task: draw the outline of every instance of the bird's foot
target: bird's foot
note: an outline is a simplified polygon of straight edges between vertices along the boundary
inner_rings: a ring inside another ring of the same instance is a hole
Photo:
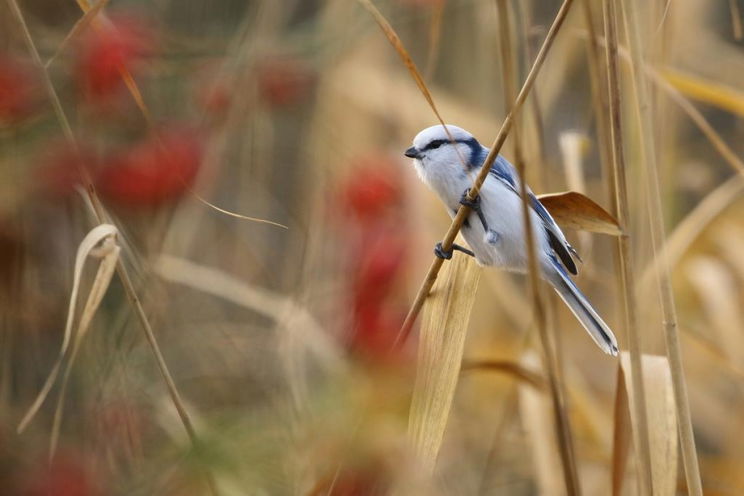
[[[476,196],[472,201],[469,197],[470,188],[467,188],[462,195],[459,203],[470,208],[476,212],[480,211],[480,196]]]
[[[472,257],[475,257],[474,252],[457,244],[453,243],[451,248],[449,251],[445,251],[442,246],[442,242],[438,242],[435,246],[434,251],[435,256],[444,260],[450,260],[452,257],[455,250],[463,253]]]
[[[489,228],[484,214],[481,207],[481,200],[480,196],[476,196],[472,201],[469,197],[470,187],[463,192],[460,200],[460,204],[468,207],[472,209],[477,215],[482,225],[484,230],[488,233],[490,229]]]

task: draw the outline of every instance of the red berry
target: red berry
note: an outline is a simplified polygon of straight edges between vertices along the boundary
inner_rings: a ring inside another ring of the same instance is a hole
[[[124,71],[133,72],[139,65],[143,58],[154,50],[154,38],[151,31],[142,19],[132,16],[118,16],[107,19],[92,25],[88,30],[78,46],[78,56],[76,72],[79,89],[88,100],[97,103],[102,103],[118,93],[124,86],[122,75]]]
[[[315,75],[308,65],[298,59],[291,57],[273,57],[266,59],[259,64],[257,69],[259,94],[270,106],[286,106],[298,103],[307,97],[315,80]]]
[[[30,67],[20,61],[0,53],[0,125],[9,124],[14,124],[30,115],[37,103],[39,86],[32,74]]]
[[[153,207],[178,198],[188,191],[196,177],[202,160],[202,145],[199,135],[193,131],[168,131],[157,138],[152,138],[137,145],[120,156],[112,158],[110,163],[103,168],[97,179],[97,186],[102,196],[106,199],[124,206],[137,207]]]

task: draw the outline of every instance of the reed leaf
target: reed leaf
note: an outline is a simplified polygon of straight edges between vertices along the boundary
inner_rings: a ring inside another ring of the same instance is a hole
[[[73,277],[73,284],[70,295],[67,318],[63,335],[63,339],[57,359],[44,385],[29,409],[20,422],[17,430],[20,434],[33,419],[48,395],[59,373],[73,337],[76,341],[75,348],[79,346],[80,339],[84,336],[91,321],[109,285],[119,254],[119,248],[114,243],[104,255],[91,288],[88,294],[77,328],[73,327],[83,270],[88,259],[94,252],[97,246],[108,239],[113,240],[118,232],[117,228],[109,224],[101,224],[90,231],[78,246],[75,262]]]
[[[433,473],[451,408],[460,372],[467,328],[480,275],[480,271],[472,258],[458,253],[445,267],[424,307],[421,329],[416,377],[409,417],[408,434],[422,471],[429,476]]]
[[[643,362],[643,380],[646,393],[646,406],[647,416],[650,420],[649,438],[652,458],[651,471],[653,480],[654,494],[660,496],[677,494],[678,453],[677,418],[671,371],[668,359],[664,356],[643,354],[642,358]],[[627,429],[623,427],[629,417],[633,429],[637,429],[638,420],[635,415],[634,405],[635,397],[630,379],[630,355],[623,351],[620,362],[621,370],[618,379],[618,390],[616,400],[616,448],[613,466],[613,494],[619,494],[622,484],[621,471],[626,463],[622,459],[627,453]]]

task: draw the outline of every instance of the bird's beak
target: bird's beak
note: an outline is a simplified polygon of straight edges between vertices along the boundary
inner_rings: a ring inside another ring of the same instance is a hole
[[[416,147],[410,147],[405,151],[404,155],[410,158],[415,158],[417,159],[421,157],[420,153]]]

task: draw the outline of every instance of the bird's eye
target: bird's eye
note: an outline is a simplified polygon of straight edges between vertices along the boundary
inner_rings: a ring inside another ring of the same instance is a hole
[[[425,148],[426,150],[430,150],[439,148],[441,146],[447,142],[444,140],[432,140]]]

